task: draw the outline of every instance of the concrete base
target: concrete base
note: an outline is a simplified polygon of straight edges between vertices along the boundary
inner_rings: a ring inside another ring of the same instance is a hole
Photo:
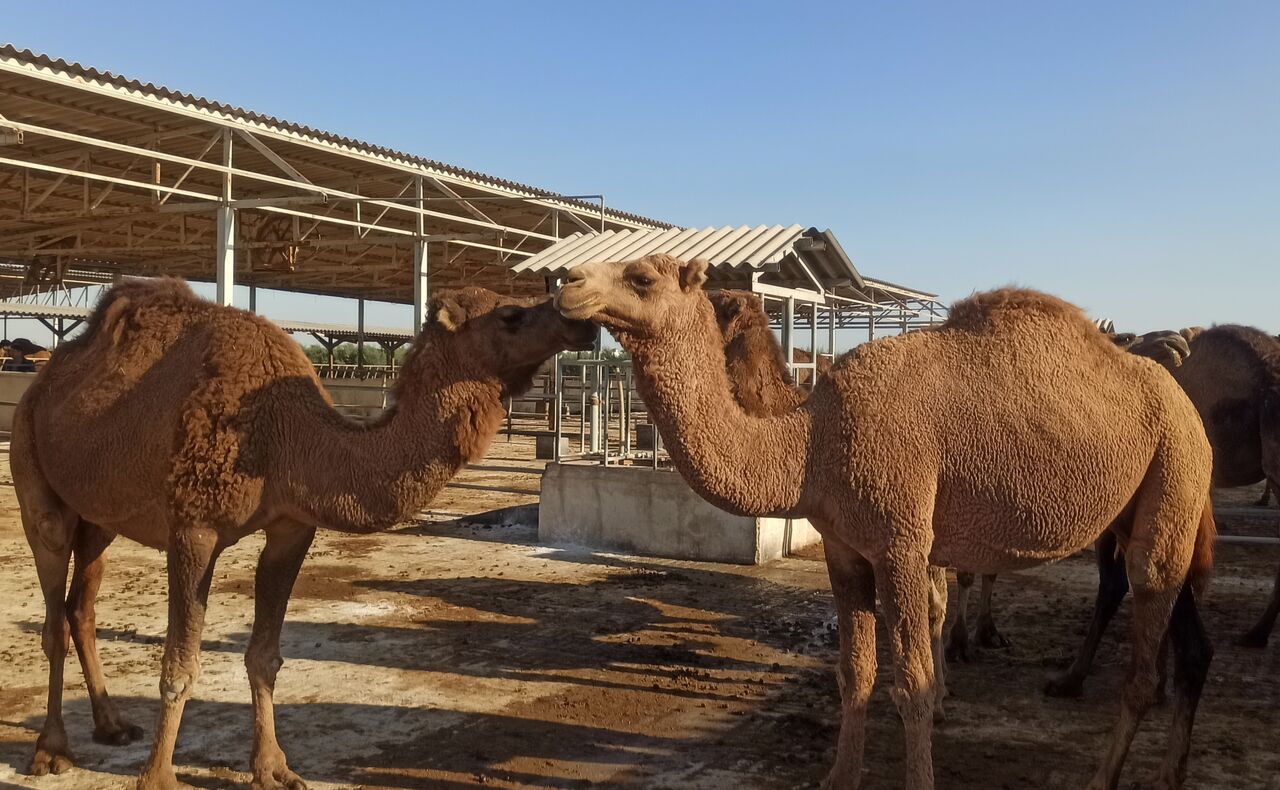
[[[539,460],[550,460],[555,458],[556,434],[552,432],[540,432],[535,437],[535,458]],[[564,456],[570,453],[569,438],[561,436],[560,441],[560,455]]]
[[[539,541],[552,544],[571,544],[669,558],[759,565],[821,540],[817,532],[803,519],[741,517],[721,511],[694,493],[677,472],[640,467],[608,467],[585,463],[551,463],[544,470],[539,508]]]

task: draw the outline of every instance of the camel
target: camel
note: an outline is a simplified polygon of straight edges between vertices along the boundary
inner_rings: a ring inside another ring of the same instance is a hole
[[[263,531],[267,539],[258,564],[253,631],[245,657],[255,711],[251,763],[254,790],[305,789],[276,740],[272,696],[281,661],[278,640],[292,586],[317,528],[353,533],[373,533],[413,517],[464,464],[480,459],[504,418],[503,397],[526,388],[539,365],[563,348],[591,348],[595,326],[562,318],[549,303],[510,299],[476,288],[437,295],[430,302],[430,320],[405,361],[390,410],[372,425],[360,426],[337,413],[300,346],[273,324],[253,314],[199,300],[182,280],[126,281],[103,296],[82,335],[60,347],[15,410],[10,459],[24,527],[34,556],[46,607],[42,643],[50,665],[48,711],[31,765],[32,774],[62,773],[74,765],[62,719],[63,666],[70,636],[75,641],[91,699],[97,742],[126,745],[143,732],[123,717],[108,695],[95,644],[94,605],[108,546],[118,534],[168,554],[169,625],[161,667],[161,712],[151,753],[137,784],[140,790],[178,788],[171,760],[182,713],[199,675],[200,639],[214,564],[220,552],[252,532]],[[69,594],[63,598],[70,555],[76,556]]]
[[[1152,359],[1170,371],[1182,364],[1190,353],[1188,342],[1182,332],[1189,331],[1158,330],[1139,335],[1131,333],[1116,333],[1109,320],[1102,326],[1103,332],[1115,345],[1133,354]],[[957,570],[956,615],[947,634],[945,653],[947,661],[969,661],[971,657],[969,646],[969,631],[967,619],[968,603],[975,578],[975,574]],[[977,645],[986,648],[1004,649],[1010,646],[1010,641],[1001,633],[996,625],[992,608],[993,593],[996,577],[992,574],[983,574],[979,603],[979,614],[974,635]],[[1055,685],[1051,679],[1049,687]]]
[[[1280,342],[1257,329],[1226,324],[1192,333],[1189,359],[1172,373],[1200,413],[1213,449],[1213,485],[1219,489],[1253,484],[1265,479],[1275,485],[1280,479]],[[1116,544],[1105,534],[1098,544],[1099,590],[1087,635],[1070,667],[1051,676],[1044,690],[1052,696],[1080,696],[1101,637],[1130,588],[1124,561],[1119,555]],[[1280,611],[1280,570],[1270,600],[1258,622],[1237,640],[1244,647],[1264,648]]]
[[[727,511],[750,516],[809,517],[822,534],[840,628],[842,718],[836,762],[826,780],[827,787],[854,788],[860,783],[866,710],[875,675],[874,606],[880,598],[895,665],[894,699],[906,734],[906,786],[914,790],[933,787],[931,740],[935,681],[929,634],[931,565],[965,567],[982,574],[1017,569],[1069,556],[1109,527],[1122,535],[1136,599],[1131,667],[1115,732],[1090,788],[1115,788],[1136,729],[1156,696],[1156,655],[1167,628],[1175,648],[1177,701],[1159,784],[1178,788],[1184,779],[1194,715],[1213,652],[1198,615],[1194,587],[1211,572],[1213,521],[1205,518],[1212,453],[1192,404],[1167,374],[1109,344],[1079,310],[1051,296],[1014,288],[979,294],[955,304],[941,328],[871,342],[842,357],[801,405],[778,417],[748,416],[734,400],[714,311],[703,288],[708,263],[656,255],[632,261],[588,264],[572,269],[555,300],[565,317],[602,323],[631,355],[639,389],[678,471],[699,495]]]

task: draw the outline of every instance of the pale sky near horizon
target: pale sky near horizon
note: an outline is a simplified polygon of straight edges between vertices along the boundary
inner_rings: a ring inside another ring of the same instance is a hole
[[[234,0],[199,9],[148,0],[122,7],[101,3],[18,4],[7,10],[1,37],[22,47],[487,173],[566,193],[603,193],[618,208],[689,226],[798,223],[833,229],[862,272],[956,299],[974,290],[1013,283],[1048,290],[1130,330],[1235,322],[1280,330],[1280,2],[863,3],[651,2],[635,7],[614,3],[309,3],[303,6]],[[271,316],[354,323],[355,304],[292,295],[260,296],[260,308]],[[370,324],[407,325],[408,307],[380,306],[369,311]]]

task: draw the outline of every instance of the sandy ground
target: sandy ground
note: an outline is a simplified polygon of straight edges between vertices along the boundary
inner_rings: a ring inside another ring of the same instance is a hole
[[[497,519],[479,514],[536,502],[539,468],[528,441],[498,438],[486,462],[461,474],[417,525],[370,537],[320,535],[301,574],[285,629],[276,707],[280,738],[293,766],[315,788],[582,787],[781,788],[814,786],[831,763],[838,716],[831,601],[820,552],[756,568],[648,559],[540,546],[527,508]],[[1083,700],[1048,700],[1038,691],[1044,674],[1073,651],[1089,615],[1095,581],[1091,556],[1003,578],[997,592],[1000,624],[1014,645],[952,669],[948,720],[935,731],[935,764],[940,788],[1082,787],[1113,723],[1127,652],[1127,606],[1104,643]],[[1219,647],[1195,735],[1190,787],[1280,789],[1280,636],[1264,651],[1246,651],[1232,644],[1263,608],[1280,555],[1275,548],[1224,547],[1205,619]],[[74,658],[66,666],[67,725],[79,768],[60,777],[25,776],[42,715],[47,670],[38,639],[43,610],[8,475],[7,456],[0,469],[0,787],[131,788],[150,741],[115,748],[92,743],[88,702]],[[222,555],[211,599],[200,683],[187,711],[175,759],[180,777],[198,788],[232,788],[246,784],[251,716],[242,656],[251,623],[253,565],[261,542],[251,537]],[[119,540],[98,607],[101,649],[111,691],[128,717],[150,729],[158,708],[157,673],[165,626],[164,560],[161,554]],[[881,674],[871,711],[866,787],[901,787],[902,734],[890,701],[882,635]],[[1251,508],[1255,489],[1220,497],[1220,529],[1236,534],[1274,535],[1280,511]],[[1126,777],[1145,778],[1161,758],[1168,707],[1153,710],[1135,745]]]

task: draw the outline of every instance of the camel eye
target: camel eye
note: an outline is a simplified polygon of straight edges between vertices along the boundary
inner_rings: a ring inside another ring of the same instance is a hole
[[[644,289],[652,286],[654,281],[652,277],[644,274],[633,274],[629,278],[633,286]]]

